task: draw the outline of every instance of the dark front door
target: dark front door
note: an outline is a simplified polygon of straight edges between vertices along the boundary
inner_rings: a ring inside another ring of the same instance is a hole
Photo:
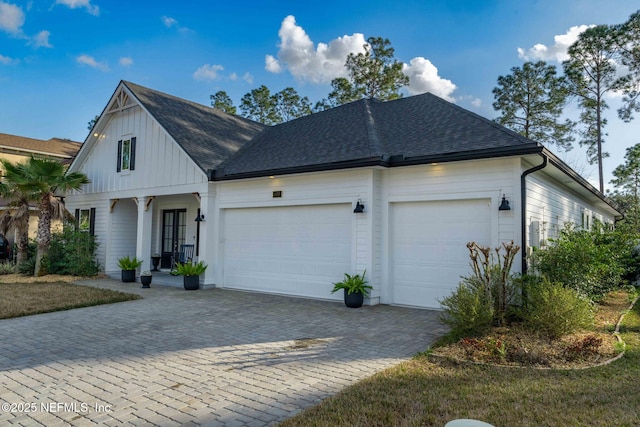
[[[186,209],[174,209],[170,210],[162,210],[162,249],[161,268],[171,268],[172,264],[172,254],[177,251],[181,244],[185,244],[186,228]]]

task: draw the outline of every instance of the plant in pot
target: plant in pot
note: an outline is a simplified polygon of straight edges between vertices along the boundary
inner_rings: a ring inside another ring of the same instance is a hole
[[[136,282],[135,275],[136,269],[142,265],[143,261],[136,258],[135,256],[131,259],[128,255],[119,259],[118,260],[118,265],[122,272],[122,282]]]
[[[150,288],[150,285],[152,281],[152,274],[150,271],[146,270],[141,273],[140,277],[142,285],[143,285],[142,288]]]
[[[365,296],[368,296],[369,292],[373,287],[368,285],[365,278],[366,270],[365,270],[362,275],[357,274],[355,275],[350,275],[346,273],[344,278],[342,281],[334,283],[334,287],[331,293],[334,293],[340,290],[344,290],[344,301],[346,306],[352,308],[357,308],[362,306]]]
[[[176,263],[176,275],[183,275],[183,285],[185,290],[195,290],[199,289],[199,275],[205,272],[207,265],[202,261],[196,262],[198,263],[188,262],[183,264],[179,263]]]

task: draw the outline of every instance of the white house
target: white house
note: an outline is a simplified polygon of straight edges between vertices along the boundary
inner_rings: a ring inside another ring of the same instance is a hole
[[[587,227],[595,219],[612,223],[620,214],[613,203],[542,145],[428,93],[387,102],[362,100],[271,127],[124,81],[117,88],[69,170],[86,173],[92,182],[66,199],[68,208],[94,212],[99,261],[107,273],[118,274],[117,259],[128,254],[145,260],[145,270],[153,253],[162,254],[162,267],[170,267],[172,249],[181,244],[196,244],[194,258],[206,261],[209,267],[201,279],[202,285],[311,297],[341,299],[340,294],[331,294],[332,284],[346,273],[366,272],[373,289],[369,302],[439,308],[438,299],[448,295],[470,270],[467,241],[494,246],[512,240],[523,246],[539,245],[569,222]],[[517,259],[513,269],[522,271],[524,259]]]

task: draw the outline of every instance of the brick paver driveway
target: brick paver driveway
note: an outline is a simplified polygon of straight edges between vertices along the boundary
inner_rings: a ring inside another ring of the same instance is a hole
[[[0,425],[162,425],[269,425],[283,420],[357,381],[425,350],[434,339],[445,332],[434,311],[385,306],[350,309],[339,303],[216,289],[193,291],[157,286],[147,289],[109,279],[83,283],[138,293],[145,297],[141,300],[0,321]]]

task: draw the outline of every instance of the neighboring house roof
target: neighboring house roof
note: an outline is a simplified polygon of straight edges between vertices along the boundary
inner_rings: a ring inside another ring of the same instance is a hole
[[[122,84],[126,86],[140,103],[187,153],[198,165],[205,172],[210,169],[215,169],[218,165],[231,156],[244,145],[263,131],[267,126],[239,116],[227,114],[219,110],[179,98],[129,82],[123,80]]]
[[[269,128],[222,165],[212,179],[219,180],[284,173],[291,173],[379,164],[385,166],[391,166],[471,158],[484,158],[520,154],[529,154],[542,151],[543,146],[478,115],[450,103],[434,95],[428,93],[387,102],[365,99],[320,112]]]
[[[76,154],[81,147],[83,143],[57,138],[52,138],[48,140],[43,140],[1,133],[0,134],[0,151],[7,152],[14,154],[29,156],[32,155],[38,155],[61,159],[73,159]]]

